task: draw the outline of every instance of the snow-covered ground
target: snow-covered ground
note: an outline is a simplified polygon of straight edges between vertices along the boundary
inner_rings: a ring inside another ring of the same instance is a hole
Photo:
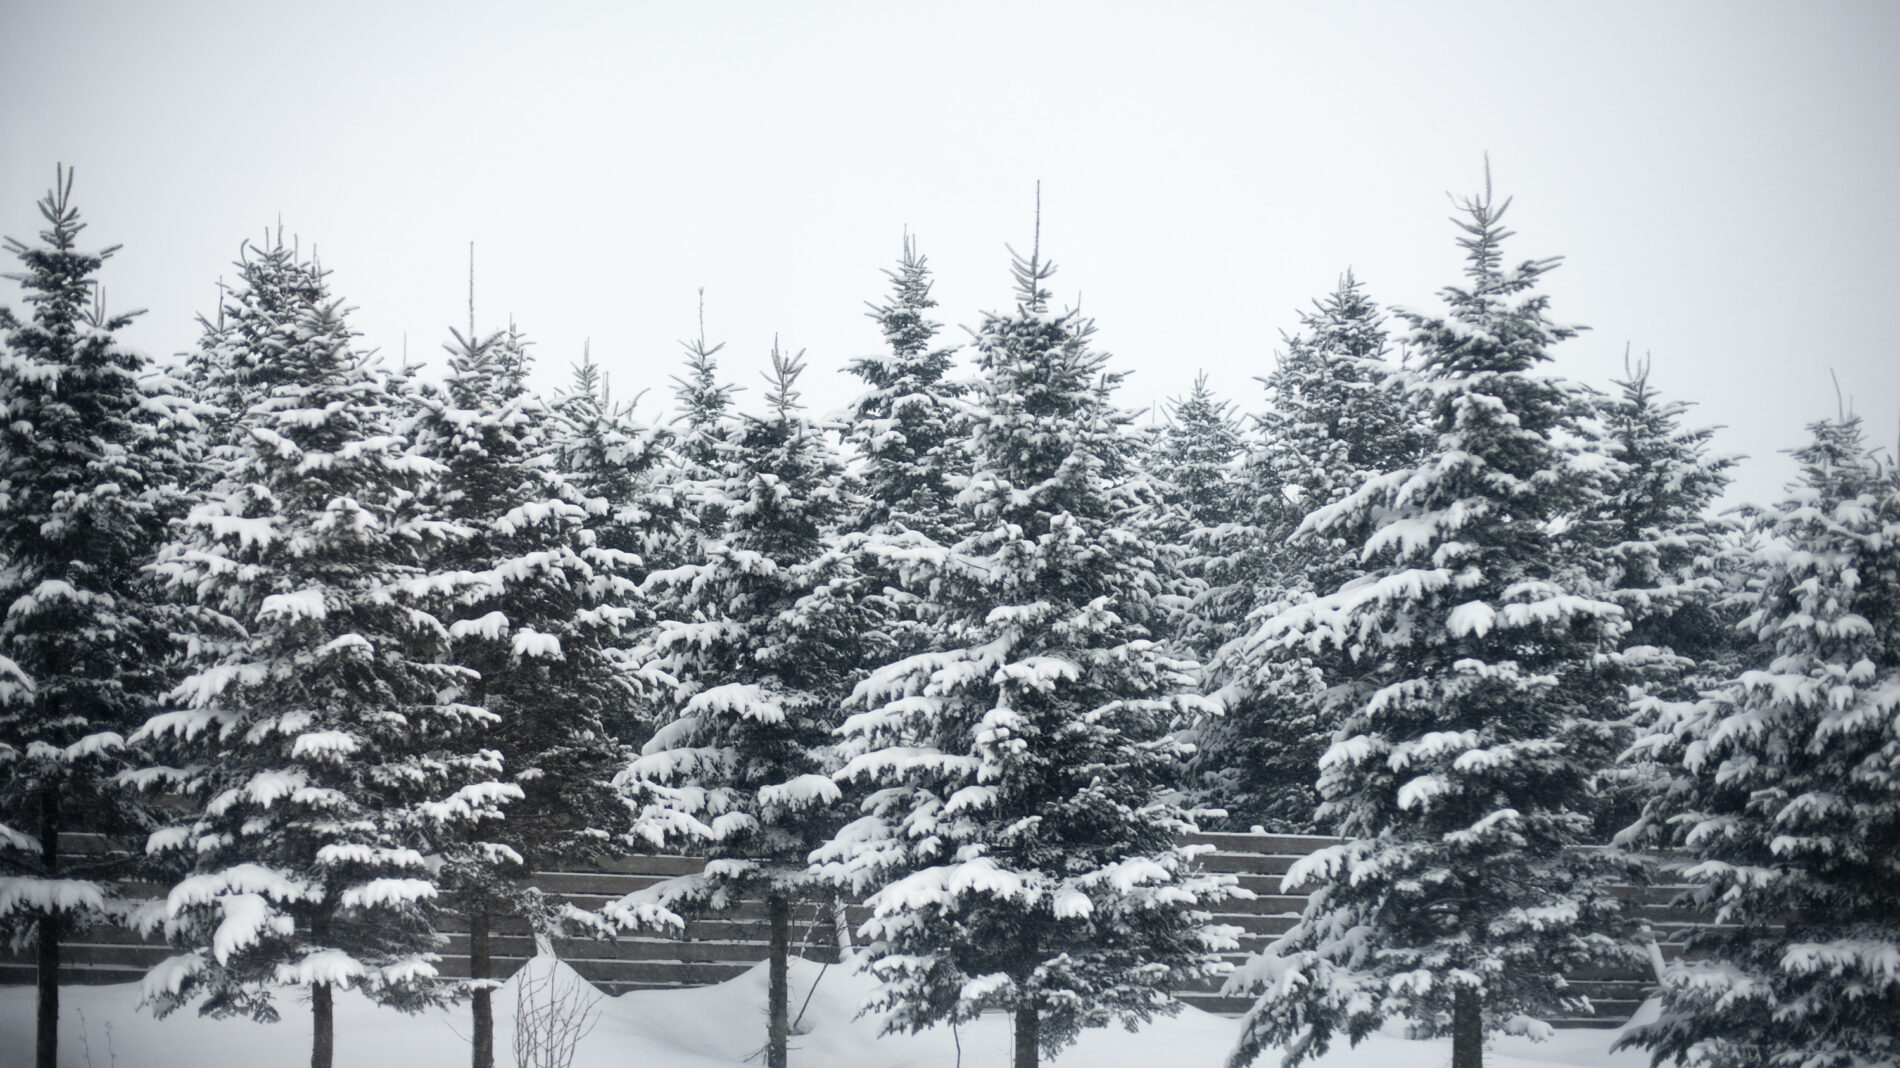
[[[162,1021],[138,1010],[136,985],[65,988],[60,1068],[241,1068],[308,1063],[310,1016],[307,1004],[296,998],[279,999],[283,1020],[274,1024],[201,1018],[188,1009]],[[635,993],[599,1000],[597,1025],[581,1042],[573,1068],[725,1068],[745,1064],[764,1042],[764,965],[717,987]],[[844,969],[795,960],[792,965],[793,1012],[818,982],[791,1050],[792,1065],[825,1068],[983,1068],[1009,1063],[1009,1021],[995,1013],[953,1034],[942,1028],[919,1035],[878,1037],[875,1020],[853,1018],[868,983]],[[410,1016],[377,1008],[351,992],[336,999],[336,1064],[345,1068],[461,1068],[469,1063],[467,1006]],[[1190,1009],[1131,1034],[1117,1028],[1090,1032],[1053,1062],[1061,1068],[1219,1068],[1230,1046],[1238,1021]],[[1648,1068],[1641,1052],[1608,1053],[1614,1030],[1567,1030],[1542,1045],[1516,1038],[1499,1039],[1486,1057],[1489,1068]],[[1354,1049],[1338,1049],[1314,1064],[1321,1068],[1438,1068],[1450,1062],[1449,1040],[1422,1042],[1378,1034]],[[34,992],[30,986],[0,988],[0,1063],[27,1063],[33,1035]],[[496,993],[497,1064],[511,1066],[517,979]],[[580,982],[564,965],[554,964],[556,981]],[[1271,1054],[1257,1063],[1277,1066]]]

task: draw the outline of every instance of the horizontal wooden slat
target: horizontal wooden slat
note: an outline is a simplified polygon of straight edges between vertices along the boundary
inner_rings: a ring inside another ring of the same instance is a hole
[[[1223,851],[1204,854],[1196,859],[1203,870],[1215,873],[1265,873],[1278,875],[1288,871],[1301,857],[1274,855],[1265,855]]]
[[[1290,930],[1299,918],[1297,914],[1242,914],[1226,912],[1213,913],[1212,921],[1216,923],[1242,927],[1243,939],[1257,936],[1262,941]]]
[[[637,854],[633,855],[597,858],[545,870],[537,875],[545,875],[555,871],[565,871],[589,873],[627,873],[668,876],[697,873],[704,868],[704,858],[655,854]]]
[[[546,892],[566,894],[585,894],[618,897],[662,883],[673,876],[649,874],[624,873],[543,872],[537,874],[534,883]]]
[[[140,982],[146,973],[146,967],[131,968],[107,965],[66,963],[61,966],[60,979],[62,985],[110,985]],[[0,985],[26,985],[36,982],[36,971],[33,965],[0,962]]]
[[[1249,1010],[1254,1006],[1256,998],[1225,997],[1216,993],[1190,992],[1183,991],[1175,994],[1185,1005],[1211,1013],[1231,1015],[1239,1015]]]
[[[1295,857],[1303,857],[1328,846],[1338,844],[1341,840],[1333,837],[1319,836],[1208,832],[1183,835],[1181,841],[1186,844],[1211,845],[1222,851],[1288,855]]]

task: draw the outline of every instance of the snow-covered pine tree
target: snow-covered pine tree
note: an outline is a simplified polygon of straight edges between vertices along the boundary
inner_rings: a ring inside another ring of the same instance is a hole
[[[1336,653],[1326,676],[1322,712],[1340,727],[1320,763],[1321,816],[1349,841],[1317,852],[1286,873],[1285,886],[1312,888],[1300,922],[1229,979],[1230,991],[1260,994],[1228,1063],[1244,1066],[1268,1046],[1281,1046],[1287,1066],[1322,1053],[1340,1033],[1356,1043],[1392,1016],[1408,1019],[1419,1034],[1452,1033],[1454,1068],[1477,1068],[1489,1030],[1545,1032],[1542,1014],[1586,1008],[1563,977],[1580,964],[1630,956],[1611,931],[1620,911],[1608,883],[1625,869],[1617,853],[1586,849],[1603,722],[1622,716],[1622,696],[1595,667],[1625,626],[1617,606],[1591,596],[1595,576],[1553,540],[1591,500],[1592,470],[1573,447],[1576,421],[1588,412],[1583,391],[1539,372],[1553,344],[1576,333],[1545,318],[1548,298],[1532,291],[1556,259],[1503,267],[1504,205],[1493,202],[1488,177],[1483,197],[1463,201],[1468,287],[1447,287],[1448,318],[1405,312],[1424,371],[1415,389],[1429,404],[1436,437],[1419,463],[1372,479],[1302,523],[1307,538],[1365,529],[1361,575],[1324,597],[1281,611],[1255,640],[1297,658],[1313,651]]]
[[[520,795],[481,736],[494,714],[451,696],[472,686],[472,672],[443,663],[449,632],[407,592],[423,576],[422,554],[445,529],[418,510],[417,490],[437,466],[404,450],[385,373],[372,356],[356,349],[341,306],[321,287],[292,315],[283,316],[249,353],[248,403],[238,416],[239,452],[211,497],[193,510],[157,567],[174,591],[194,599],[208,630],[195,637],[198,669],[169,696],[175,708],[152,717],[134,737],[163,761],[129,776],[134,783],[179,793],[192,807],[149,837],[147,852],[175,858],[185,873],[147,920],[179,950],[147,976],[145,998],[162,1015],[202,995],[202,1012],[274,1019],[273,986],[306,987],[314,1008],[312,1068],[329,1068],[333,1054],[332,994],[337,986],[358,986],[383,1003],[410,1009],[437,1001],[442,991],[434,966],[440,905],[428,858],[445,841],[466,842],[470,827],[501,818],[501,803]]]
[[[694,340],[681,343],[688,353],[685,373],[673,377],[677,413],[673,421],[677,427],[670,463],[660,476],[660,498],[676,509],[681,522],[673,544],[656,554],[668,565],[699,559],[705,544],[720,537],[726,518],[718,492],[707,493],[707,487],[716,486],[728,473],[735,438],[742,432],[732,409],[734,395],[740,387],[719,381],[717,358],[725,343],[708,345],[704,333],[703,292],[699,334]]]
[[[888,1027],[908,1031],[1001,1008],[1015,1017],[1015,1065],[1025,1068],[1070,1043],[1082,1028],[1141,1021],[1174,1009],[1169,989],[1212,973],[1233,932],[1210,926],[1202,906],[1231,894],[1231,879],[1200,874],[1177,837],[1192,825],[1180,809],[1157,800],[1181,754],[1166,728],[1193,705],[1193,663],[1166,655],[1144,627],[1158,612],[1150,551],[1126,525],[1133,510],[1124,414],[1108,406],[1108,391],[1119,378],[1090,346],[1091,324],[1074,312],[1052,313],[1044,284],[1052,269],[1033,254],[1013,265],[1020,297],[1013,313],[988,315],[976,337],[981,367],[973,445],[976,470],[958,500],[971,533],[952,550],[915,557],[910,587],[939,589],[936,647],[881,669],[855,691],[838,781],[870,788],[859,817],[812,857],[824,876],[871,897],[863,957],[882,984],[873,1004],[891,1010]]]
[[[891,280],[891,296],[866,313],[879,324],[890,352],[857,358],[845,368],[870,387],[848,407],[845,439],[856,448],[862,460],[864,510],[850,525],[858,532],[912,530],[945,545],[955,540],[955,495],[970,467],[965,442],[967,418],[961,399],[968,391],[967,383],[949,378],[956,347],[931,347],[941,325],[927,317],[937,303],[931,296],[931,274],[914,238],[906,235],[898,268],[884,272]]]
[[[1631,626],[1629,641],[1710,656],[1734,645],[1718,635],[1723,628],[1709,617],[1704,595],[1712,583],[1703,576],[1722,550],[1716,539],[1727,524],[1710,519],[1709,511],[1726,488],[1736,457],[1708,453],[1715,427],[1688,428],[1682,425],[1690,404],[1664,400],[1649,380],[1651,363],[1647,360],[1626,367],[1627,378],[1616,382],[1618,394],[1602,403],[1600,414],[1608,453],[1621,464],[1606,487],[1602,518],[1611,526],[1606,555],[1613,599],[1623,604]]]
[[[768,1067],[785,1068],[790,901],[808,881],[807,857],[833,830],[832,733],[856,677],[860,646],[878,642],[872,619],[848,594],[860,587],[849,555],[828,544],[826,536],[837,519],[862,507],[848,487],[844,465],[824,431],[801,412],[795,385],[803,360],[783,355],[774,345],[767,416],[747,419],[723,458],[724,479],[694,488],[699,497],[727,517],[722,534],[705,543],[701,560],[648,576],[659,618],[644,648],[646,669],[674,680],[661,699],[662,725],[621,779],[638,810],[635,838],[653,847],[683,847],[708,858],[703,872],[668,880],[608,907],[607,914],[643,924],[664,909],[730,906],[743,894],[764,892],[771,926]]]
[[[1259,441],[1242,464],[1241,483],[1250,510],[1196,532],[1190,565],[1205,586],[1190,614],[1206,659],[1203,688],[1221,704],[1221,715],[1196,725],[1193,779],[1207,802],[1228,810],[1227,826],[1293,833],[1317,832],[1317,763],[1336,725],[1323,714],[1319,652],[1285,656],[1252,640],[1259,628],[1288,606],[1333,589],[1362,573],[1356,531],[1292,538],[1305,514],[1343,500],[1371,479],[1416,462],[1425,444],[1423,414],[1403,393],[1404,370],[1391,360],[1384,312],[1349,270],[1333,292],[1300,315],[1302,331],[1286,339],[1286,350],[1265,382],[1269,409],[1258,418]]]
[[[1208,385],[1206,372],[1200,372],[1185,397],[1172,399],[1164,406],[1164,423],[1157,461],[1167,477],[1163,493],[1180,507],[1194,528],[1208,528],[1228,521],[1234,510],[1233,464],[1244,452],[1243,427],[1232,402],[1219,398]]]
[[[606,378],[585,349],[582,361],[573,367],[573,382],[553,400],[559,471],[584,499],[596,545],[639,557],[643,567],[658,563],[655,555],[678,543],[679,511],[656,491],[662,469],[674,440],[666,428],[644,425],[633,416],[638,399],[623,404],[613,400]],[[645,740],[635,731],[623,739],[637,745]]]
[[[642,622],[632,571],[641,563],[634,553],[598,544],[585,497],[555,471],[554,415],[525,388],[527,343],[514,327],[479,339],[454,332],[445,387],[424,396],[413,438],[418,452],[441,466],[427,490],[432,516],[458,529],[434,556],[415,591],[449,630],[448,661],[472,673],[456,698],[496,717],[483,743],[499,753],[506,780],[522,790],[499,825],[476,825],[471,843],[442,838],[435,843],[436,881],[468,926],[474,1068],[494,1065],[490,932],[497,921],[510,916],[542,919],[547,912],[539,892],[521,881],[528,874],[601,851],[625,832],[629,814],[611,782],[625,762],[625,751],[604,725],[637,719],[633,690],[615,655]]]
[[[1645,818],[1665,828],[1681,851],[1671,876],[1691,885],[1682,902],[1706,910],[1717,925],[1694,929],[1686,956],[1665,970],[1660,1018],[1631,1030],[1620,1043],[1648,1048],[1657,1062],[1783,1068],[1844,1068],[1900,1062],[1900,802],[1900,470],[1867,451],[1857,417],[1815,422],[1812,443],[1796,452],[1804,477],[1765,521],[1769,537],[1757,561],[1766,574],[1742,627],[1760,643],[1752,664],[1701,702],[1672,709],[1639,747],[1674,770],[1666,790],[1654,799]]]
[[[295,330],[294,320],[322,297],[323,280],[313,261],[300,256],[294,244],[286,245],[280,224],[274,238],[267,232],[262,245],[246,241],[236,265],[242,284],[231,290],[220,284],[219,309],[214,317],[199,316],[200,342],[187,356],[184,371],[193,396],[205,410],[206,461],[194,475],[193,488],[207,491],[241,452],[240,415],[258,396],[271,371],[267,366],[271,352]]]
[[[929,641],[929,592],[904,589],[902,560],[955,543],[960,521],[954,499],[969,474],[967,382],[949,378],[955,349],[930,347],[941,325],[930,319],[932,277],[913,237],[906,235],[899,266],[885,272],[892,282],[889,298],[868,312],[885,337],[889,352],[855,359],[846,368],[870,387],[847,408],[844,439],[857,450],[863,504],[858,514],[841,517],[842,548],[857,552],[864,586],[856,597],[882,619],[881,632],[889,640],[862,646],[860,664],[865,673],[895,658],[923,650]]]
[[[1613,663],[1629,692],[1636,728],[1684,711],[1667,707],[1696,701],[1700,693],[1733,676],[1744,648],[1735,627],[1741,613],[1731,605],[1741,575],[1753,569],[1738,551],[1735,526],[1709,513],[1728,483],[1735,457],[1709,454],[1713,428],[1684,427],[1688,403],[1664,400],[1649,379],[1650,361],[1627,365],[1616,395],[1602,400],[1598,415],[1605,452],[1613,461],[1595,522],[1580,524],[1577,533],[1601,553],[1606,599],[1621,605],[1631,626]],[[1629,825],[1642,809],[1653,782],[1648,762],[1633,759],[1614,771],[1598,823],[1598,837],[1606,837]]]
[[[1172,621],[1167,632],[1171,642],[1199,661],[1211,655],[1220,644],[1210,637],[1220,631],[1193,610],[1206,598],[1208,587],[1203,565],[1211,562],[1197,552],[1197,545],[1216,531],[1236,525],[1251,509],[1242,492],[1236,463],[1245,451],[1244,428],[1231,402],[1215,396],[1202,371],[1184,397],[1172,398],[1162,406],[1163,421],[1147,449],[1141,451],[1141,464],[1155,495],[1148,531],[1164,559]]]
[[[25,269],[8,277],[20,283],[31,312],[24,323],[0,307],[0,615],[0,929],[16,949],[35,943],[38,974],[37,1065],[52,1068],[56,1060],[61,939],[120,912],[115,888],[120,866],[96,852],[75,854],[59,840],[62,832],[131,833],[146,819],[111,782],[126,760],[122,744],[169,686],[170,638],[149,577],[143,573],[166,536],[167,522],[183,512],[181,449],[193,415],[170,383],[115,339],[133,314],[109,314],[97,289],[96,274],[114,250],[84,251],[77,242],[84,225],[71,199],[72,173],[61,167],[54,189],[38,205],[48,225],[34,246],[10,239],[5,244]]]
[[[220,494],[246,455],[251,432],[239,417],[284,381],[288,368],[272,356],[295,344],[303,334],[309,311],[327,301],[326,283],[313,258],[301,255],[294,242],[286,244],[281,224],[274,234],[266,229],[262,245],[246,240],[235,263],[237,285],[219,284],[219,309],[214,318],[199,315],[200,343],[185,357],[184,382],[201,415],[202,435],[186,485],[193,505]],[[199,604],[194,590],[168,590],[168,600],[180,617],[176,628],[188,647],[188,666],[210,662],[230,651],[228,641],[242,636],[222,613]]]
[[[1314,310],[1300,313],[1301,332],[1286,338],[1286,350],[1266,382],[1269,409],[1261,418],[1262,447],[1253,461],[1273,472],[1269,482],[1282,488],[1305,514],[1346,499],[1372,478],[1416,463],[1431,441],[1428,414],[1403,387],[1409,379],[1391,350],[1384,312],[1350,270],[1342,275],[1334,292],[1314,302]],[[1357,574],[1357,545],[1336,541],[1330,545],[1308,545],[1308,554],[1327,547],[1346,569],[1344,576],[1334,571],[1334,559],[1322,559],[1313,584],[1328,588]]]

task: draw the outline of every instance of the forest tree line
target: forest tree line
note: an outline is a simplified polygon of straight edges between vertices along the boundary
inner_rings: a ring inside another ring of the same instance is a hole
[[[9,241],[26,304],[0,326],[0,927],[40,962],[39,1065],[53,1065],[61,938],[102,922],[162,936],[175,952],[144,983],[149,1006],[271,1019],[286,988],[308,994],[316,1012],[312,1065],[329,1068],[332,992],[347,987],[406,1011],[468,997],[476,1068],[494,1064],[487,934],[506,917],[567,934],[668,928],[748,894],[766,899],[775,939],[767,1063],[786,1064],[785,951],[793,895],[862,895],[874,912],[857,946],[895,1029],[1011,1012],[1019,1068],[1095,1027],[1174,1011],[1169,989],[1222,973],[1237,932],[1210,921],[1235,881],[1199,871],[1184,831],[1249,828],[1341,836],[1286,877],[1311,895],[1300,923],[1226,981],[1257,1000],[1230,1064],[1282,1047],[1289,1065],[1397,1017],[1453,1038],[1455,1068],[1478,1064],[1485,1035],[1585,1009],[1563,978],[1581,967],[1648,960],[1644,933],[1612,886],[1667,878],[1717,920],[1665,974],[1662,1015],[1627,1040],[1687,1063],[1842,1065],[1900,1060],[1900,479],[1847,411],[1812,422],[1798,481],[1775,506],[1717,510],[1734,464],[1638,364],[1601,392],[1544,367],[1576,329],[1551,319],[1542,280],[1557,260],[1507,261],[1502,204],[1487,190],[1459,205],[1466,269],[1437,312],[1385,310],[1350,271],[1287,334],[1252,413],[1196,382],[1148,422],[1115,404],[1120,375],[1079,312],[1054,307],[1040,241],[1012,263],[1013,293],[956,347],[941,336],[926,258],[909,237],[873,316],[887,345],[847,364],[863,392],[834,418],[801,404],[802,356],[774,346],[762,412],[739,413],[718,344],[689,340],[667,415],[649,421],[611,396],[591,359],[551,396],[528,388],[532,346],[520,328],[448,330],[446,376],[434,381],[363,347],[322,266],[277,235],[247,245],[194,350],[167,362],[126,349],[96,284],[110,249],[88,252],[63,171],[36,242]],[[545,898],[522,881],[534,869],[659,848],[707,857],[707,867],[589,912]],[[450,921],[469,930],[473,979],[445,980],[433,964]],[[144,843],[129,857],[65,852],[70,830]]]

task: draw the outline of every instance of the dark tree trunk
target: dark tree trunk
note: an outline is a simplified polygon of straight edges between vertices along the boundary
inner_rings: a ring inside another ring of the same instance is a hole
[[[311,993],[313,1013],[313,1039],[311,1063],[312,1068],[332,1068],[334,1052],[334,1036],[332,1002],[332,989],[329,983],[318,983],[313,985]]]
[[[490,917],[484,909],[469,914],[470,936],[469,963],[471,980],[476,981],[471,994],[471,1008],[473,1028],[472,1068],[494,1068],[494,1028],[491,989],[481,982],[492,977],[492,962],[490,950]]]
[[[784,893],[772,892],[767,898],[770,927],[769,982],[768,992],[769,1020],[767,1068],[788,1068],[788,968],[791,908],[789,899]]]
[[[59,1009],[59,971],[61,952],[62,921],[59,913],[50,911],[40,916],[37,927],[37,1009],[36,1068],[56,1068]],[[58,840],[61,818],[59,798],[56,791],[48,790],[40,798],[40,839],[43,871],[48,878],[56,877],[60,869]]]
[[[1015,1024],[1013,1068],[1039,1068],[1039,1012],[1034,1006],[1023,1006],[1015,1009],[1014,1020]]]
[[[1482,1068],[1484,1032],[1480,996],[1476,991],[1461,987],[1455,992],[1453,1024],[1452,1068]]]

